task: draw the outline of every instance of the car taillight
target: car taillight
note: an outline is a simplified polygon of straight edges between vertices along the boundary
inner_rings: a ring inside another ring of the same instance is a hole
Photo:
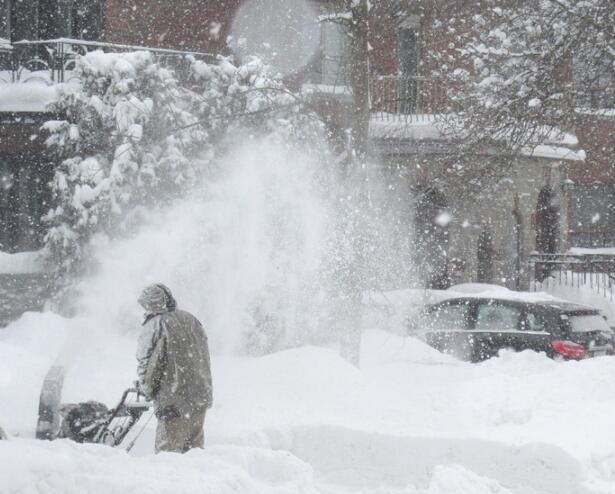
[[[582,359],[587,357],[588,351],[585,347],[579,344],[568,341],[564,341],[556,340],[551,343],[554,350],[559,354],[565,357],[575,359]]]

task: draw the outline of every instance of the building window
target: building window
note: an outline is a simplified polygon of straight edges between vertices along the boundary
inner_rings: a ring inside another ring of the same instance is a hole
[[[419,36],[417,28],[403,28],[399,30],[399,71],[402,76],[418,76],[419,51]]]
[[[32,1],[0,0],[0,27],[5,34],[0,36],[10,38],[11,41],[56,39],[62,37],[89,40],[101,40],[103,35],[104,5],[104,0],[46,0]]]
[[[418,77],[419,69],[419,28],[418,21],[410,19],[403,23],[398,32],[398,50],[399,92],[398,97],[401,103],[401,112],[405,114],[417,113],[418,95],[420,90]]]
[[[46,21],[40,23],[39,39],[52,39],[60,37],[97,41],[102,39],[104,13],[102,0],[41,0],[39,4],[39,18]]]
[[[9,1],[10,5],[10,38],[12,42],[23,40],[34,40],[39,39],[38,33],[39,15],[38,2],[18,1]]]
[[[612,56],[601,60],[591,47],[580,45],[577,49],[572,61],[572,75],[578,99],[578,105],[585,108],[604,109],[615,107],[615,78],[612,67]],[[592,60],[589,64],[585,61]]]
[[[102,39],[103,35],[103,22],[104,16],[103,1],[81,0],[71,2],[70,8],[68,32],[72,38],[94,41],[98,41]]]
[[[311,82],[329,85],[346,85],[348,82],[346,62],[348,60],[347,51],[347,37],[344,26],[334,22],[322,22],[320,25],[320,38],[319,55],[313,59],[308,68],[308,76]]]
[[[597,185],[585,186],[575,185],[570,189],[569,230],[569,242],[572,247],[615,247],[615,187],[608,185]]]
[[[36,250],[41,247],[44,230],[41,218],[49,210],[50,194],[49,183],[53,175],[53,166],[48,163],[41,162],[40,156],[24,153],[0,155],[0,251],[9,252]]]

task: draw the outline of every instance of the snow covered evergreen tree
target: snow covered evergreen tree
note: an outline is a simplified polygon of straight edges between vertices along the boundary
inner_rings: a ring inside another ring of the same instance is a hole
[[[79,59],[75,70],[76,84],[66,84],[60,88],[58,99],[50,109],[66,119],[48,122],[43,126],[50,134],[47,142],[61,162],[56,172],[52,187],[56,204],[46,217],[50,225],[46,238],[46,246],[54,264],[61,273],[73,273],[85,254],[83,249],[94,232],[111,232],[138,206],[173,195],[196,179],[200,163],[196,156],[201,155],[207,134],[190,111],[191,100],[188,93],[181,88],[173,71],[159,66],[149,52],[111,54],[95,51]]]
[[[43,126],[49,134],[47,142],[60,163],[52,184],[54,206],[45,217],[50,227],[46,237],[47,257],[61,281],[81,273],[87,262],[88,243],[95,233],[116,234],[141,207],[163,203],[176,197],[199,180],[216,153],[216,147],[232,129],[242,126],[297,139],[308,129],[319,127],[306,125],[313,118],[300,110],[300,101],[275,78],[268,75],[267,67],[254,58],[243,66],[235,66],[229,59],[221,58],[214,64],[187,58],[189,76],[181,82],[173,69],[161,66],[150,52],[106,53],[96,50],[79,59],[74,72],[76,82],[61,86],[57,100],[50,109],[65,118],[48,122]]]

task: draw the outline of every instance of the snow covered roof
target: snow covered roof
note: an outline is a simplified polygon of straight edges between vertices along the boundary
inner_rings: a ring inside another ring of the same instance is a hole
[[[42,80],[35,81],[31,80],[27,82],[8,83],[0,84],[0,112],[45,112],[48,104],[54,99],[56,92],[56,86],[48,84]]]
[[[536,146],[533,150],[525,148],[521,153],[525,156],[571,161],[584,161],[586,157],[585,151],[581,150],[575,150],[564,146],[544,145],[545,144]]]
[[[577,108],[576,111],[578,114],[596,117],[610,119],[615,118],[615,108]]]
[[[615,247],[609,247],[605,248],[570,248],[568,251],[569,254],[579,256],[604,255],[615,255]]]
[[[370,122],[370,136],[379,139],[422,141],[450,141],[461,136],[446,135],[441,125],[438,124],[439,115],[428,114],[398,115],[383,113],[377,113],[372,115]],[[521,150],[521,154],[528,157],[543,158],[570,161],[585,161],[585,154],[584,150],[572,149],[579,144],[575,135],[553,129],[545,130],[545,136],[544,143],[532,148],[528,147]]]

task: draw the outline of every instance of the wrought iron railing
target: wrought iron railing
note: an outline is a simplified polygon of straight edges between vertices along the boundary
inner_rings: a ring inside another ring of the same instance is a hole
[[[531,290],[544,290],[548,291],[559,286],[575,288],[587,287],[594,292],[607,298],[612,301],[614,296],[615,280],[615,254],[530,254],[529,259],[533,280],[530,284]]]
[[[411,121],[425,119],[430,119],[432,114],[449,113],[452,109],[444,85],[439,81],[417,76],[383,75],[375,75],[370,78],[370,108],[373,118],[386,121]],[[336,95],[352,95],[352,90],[345,70],[331,71],[337,77],[324,77],[320,72],[308,72],[306,82],[316,84],[315,88],[321,87],[321,91]]]
[[[438,81],[417,76],[382,75],[373,77],[370,84],[371,100],[371,111],[375,118],[386,120],[395,120],[407,118],[415,118],[419,115],[426,115],[449,112],[447,95],[443,85]]]
[[[11,47],[6,46],[0,47],[0,82],[26,82],[32,80],[41,80],[49,83],[64,82],[70,79],[71,73],[74,68],[76,59],[90,51],[97,50],[112,52],[147,51],[154,54],[161,63],[180,66],[188,54],[200,59],[213,59],[213,55],[205,53],[184,51],[91,41],[63,38],[49,40],[29,41],[20,41],[13,43]]]
[[[603,248],[615,245],[615,231],[608,229],[604,229],[600,230],[596,229],[589,229],[587,230],[570,230],[568,233],[568,239],[571,245],[587,248]]]

